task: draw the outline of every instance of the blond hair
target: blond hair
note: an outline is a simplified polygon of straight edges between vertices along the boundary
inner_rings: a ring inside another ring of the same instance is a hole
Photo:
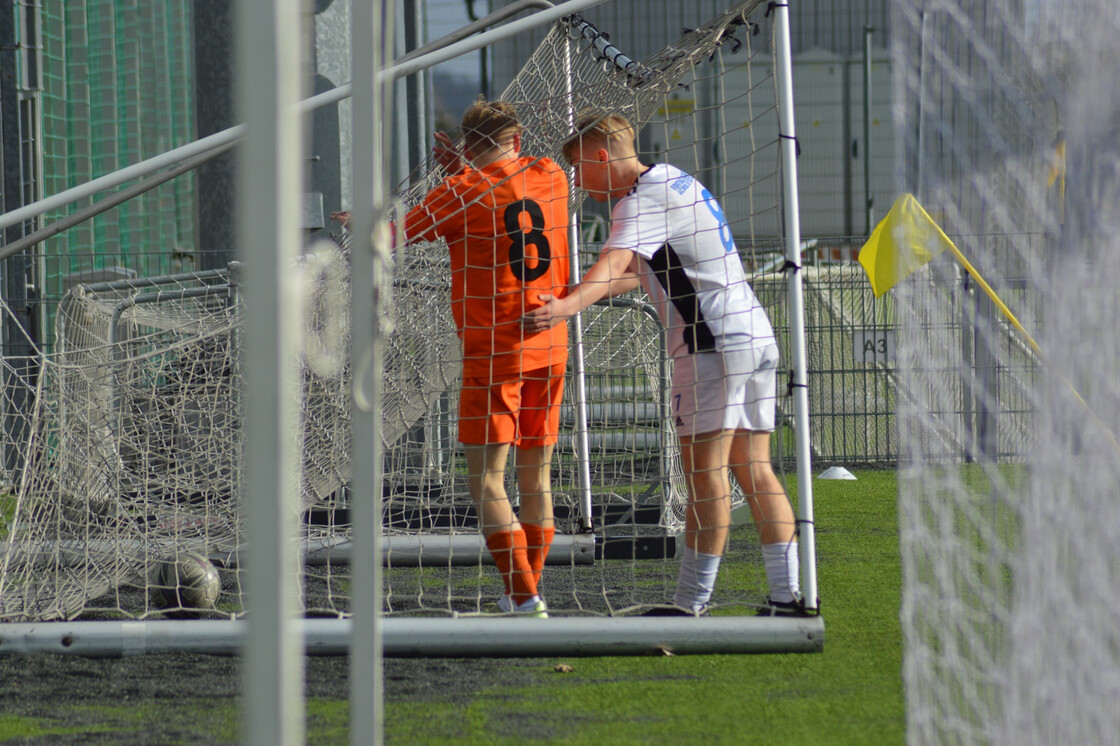
[[[476,100],[464,113],[459,126],[464,138],[464,146],[471,153],[477,155],[497,146],[502,135],[510,130],[520,133],[523,129],[517,117],[515,108],[510,104],[503,102],[489,102],[481,94]]]
[[[563,145],[563,154],[570,162],[577,149],[588,141],[605,145],[612,154],[616,154],[620,146],[627,146],[632,151],[636,141],[635,129],[628,119],[621,115],[593,109],[581,111],[575,125],[576,134]]]

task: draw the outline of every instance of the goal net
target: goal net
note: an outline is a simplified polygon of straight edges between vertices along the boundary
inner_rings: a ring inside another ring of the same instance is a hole
[[[240,268],[79,285],[58,306],[56,350],[27,361],[4,361],[6,377],[33,403],[19,426],[6,428],[10,491],[2,500],[7,526],[0,538],[0,621],[103,618],[157,618],[164,612],[151,601],[151,579],[164,562],[184,551],[208,556],[222,574],[222,596],[208,616],[233,618],[241,613],[243,387],[239,358],[244,306],[238,294]],[[781,266],[782,226],[779,132],[771,18],[762,2],[743,2],[642,60],[630,59],[591,24],[575,15],[556,23],[501,99],[515,104],[525,128],[523,155],[560,159],[574,113],[588,106],[610,107],[631,119],[640,131],[640,157],[649,162],[668,161],[699,177],[719,198],[747,268]],[[669,366],[663,330],[647,297],[634,293],[586,310],[569,364],[552,475],[558,534],[542,584],[551,616],[623,615],[667,602],[674,590],[685,494],[668,397]],[[466,462],[458,440],[461,349],[452,318],[447,246],[419,241],[395,247],[393,298],[383,321],[386,342],[379,435],[382,447],[383,612],[388,616],[462,616],[490,612],[503,587],[481,540],[468,488]],[[341,362],[350,359],[348,234],[310,246],[297,267],[307,321],[300,367],[300,472],[303,608],[313,616],[345,617],[350,611],[350,410],[362,371]],[[734,526],[714,609],[751,616],[768,593],[756,530],[749,520]],[[446,176],[434,162],[425,164],[399,192],[398,220]],[[602,220],[588,216],[580,227],[579,265],[593,263],[603,239]],[[782,418],[774,442],[776,463],[788,458],[789,423]],[[764,303],[775,308],[787,300],[771,276]],[[584,195],[574,192],[569,207],[578,209]]]
[[[240,594],[237,570],[243,536],[241,496],[243,419],[238,344],[244,310],[237,293],[238,267],[232,269],[77,285],[58,304],[55,352],[37,357],[32,365],[8,358],[7,383],[23,386],[23,399],[34,404],[25,422],[6,431],[23,437],[17,444],[22,462],[8,476],[11,491],[4,499],[6,520],[0,594],[0,611],[5,619],[58,619],[82,614],[143,616],[163,610],[152,607],[150,580],[164,562],[183,552],[200,553],[227,571],[228,594]],[[327,370],[311,355],[301,368],[301,505],[304,514],[337,505],[349,476],[349,390],[341,369]],[[322,307],[323,278],[307,269],[309,312]],[[348,276],[339,272],[333,277],[337,308],[347,308]],[[322,532],[306,528],[304,544],[311,549],[323,543]],[[320,320],[311,312],[308,339],[322,339]]]
[[[573,130],[574,116],[588,108],[616,111],[638,125],[643,161],[668,161],[711,182],[721,198],[745,262],[762,267],[760,255],[780,251],[779,160],[773,69],[764,8],[745,2],[645,59],[633,60],[590,23],[575,15],[555,25],[498,100],[514,104],[523,129],[521,154],[565,163],[560,149]],[[663,332],[650,300],[639,294],[591,307],[572,331],[573,346],[562,407],[561,438],[554,455],[552,475],[558,534],[573,538],[572,550],[554,546],[543,582],[551,613],[630,613],[667,600],[676,582],[676,562],[644,561],[674,558],[684,524],[686,493],[668,398],[669,369]],[[391,445],[385,478],[394,491],[389,508],[404,512],[392,521],[389,541],[422,525],[452,524],[447,530],[477,536],[462,453],[455,437],[460,382],[446,387],[447,374],[459,371],[457,356],[431,368],[441,372],[436,387],[418,375],[402,381],[415,387],[414,399],[438,403],[406,437]],[[416,593],[432,566],[386,572],[391,611],[409,611],[416,602],[467,612],[484,611],[502,591],[496,572],[480,572],[473,555],[464,555],[470,566],[460,568],[454,557],[438,570],[451,573],[440,595]],[[433,158],[401,189],[398,219],[424,200],[448,175]],[[447,261],[447,245],[438,242],[409,244],[395,274],[395,289],[407,293],[417,255],[428,256],[427,266]],[[585,268],[595,261],[605,235],[601,222],[586,215],[579,264]],[[758,545],[749,526],[737,533],[734,561],[761,570]],[[761,575],[754,574],[751,592],[721,601],[744,610],[762,602],[766,595]],[[597,526],[592,552],[579,543],[585,518]],[[577,413],[586,406],[587,447],[581,452]],[[432,308],[450,319],[450,301],[443,300]],[[585,196],[576,189],[571,198],[573,211],[578,210]],[[579,482],[581,460],[588,464],[589,483]],[[513,501],[519,499],[513,478],[505,484]],[[774,302],[786,301],[785,293],[774,293]]]
[[[1119,472],[1116,317],[1117,223],[1120,87],[1101,61],[1116,57],[1120,14],[1116,3],[1100,0],[1069,6],[1009,1],[920,3],[896,1],[894,63],[900,72],[899,130],[904,147],[905,186],[940,224],[976,271],[970,274],[947,251],[893,291],[899,315],[901,374],[914,398],[898,404],[904,449],[900,508],[904,580],[902,610],[909,743],[918,744],[1113,743],[1120,726],[1120,643],[1114,604],[1120,581],[1116,536]],[[993,292],[984,292],[975,275],[982,276]]]

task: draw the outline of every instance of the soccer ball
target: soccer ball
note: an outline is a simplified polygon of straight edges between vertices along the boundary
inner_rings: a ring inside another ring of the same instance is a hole
[[[218,570],[205,556],[191,552],[185,552],[163,562],[157,567],[151,584],[153,601],[158,608],[164,611],[165,616],[176,618],[198,618],[201,612],[214,609],[220,594],[221,584]]]

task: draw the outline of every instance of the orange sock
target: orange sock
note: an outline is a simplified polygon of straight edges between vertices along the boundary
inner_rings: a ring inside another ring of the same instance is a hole
[[[488,548],[502,576],[506,591],[515,603],[519,604],[538,594],[533,572],[527,557],[527,543],[525,532],[520,529],[514,532],[508,531],[498,531],[486,538]]]
[[[543,568],[553,540],[555,532],[553,527],[544,528],[538,525],[526,523],[521,523],[522,527],[526,536],[527,544],[527,557],[533,572],[535,584],[539,586]]]

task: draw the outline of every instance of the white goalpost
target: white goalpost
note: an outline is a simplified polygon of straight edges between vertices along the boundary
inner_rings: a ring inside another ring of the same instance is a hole
[[[1120,5],[1104,0],[1068,5],[1043,2],[899,2],[894,3],[899,126],[905,184],[973,266],[968,270],[947,251],[894,290],[900,335],[901,376],[915,396],[899,405],[900,433],[907,458],[900,471],[900,517],[903,576],[902,618],[908,742],[912,744],[1016,744],[1115,743],[1120,729],[1120,650],[1115,601],[1120,585],[1117,533],[1118,431],[1116,292],[1120,140],[1117,136],[1120,88],[1102,60],[1116,58],[1120,36]]]
[[[794,465],[802,588],[811,616],[784,619],[756,617],[768,594],[758,535],[751,524],[733,526],[710,618],[644,618],[641,613],[671,598],[684,535],[686,494],[668,396],[670,369],[664,334],[650,300],[637,293],[592,307],[575,323],[558,442],[551,471],[558,532],[541,579],[550,618],[539,622],[500,615],[493,602],[504,592],[479,530],[457,428],[462,352],[451,313],[448,249],[441,241],[398,244],[389,259],[355,238],[397,222],[446,176],[434,162],[423,165],[393,196],[353,192],[376,208],[334,239],[307,246],[288,266],[300,302],[300,350],[291,371],[298,417],[279,437],[293,453],[290,490],[299,510],[292,545],[299,562],[299,608],[308,619],[299,626],[308,653],[343,654],[354,635],[379,639],[385,655],[512,655],[820,651],[824,632],[817,587],[788,7],[748,0],[696,25],[660,51],[635,60],[577,12],[593,2],[568,3],[381,73],[380,82],[548,21],[551,29],[500,99],[515,105],[524,127],[522,155],[557,160],[577,112],[589,106],[617,110],[636,124],[642,160],[675,164],[717,192],[749,279],[768,286],[763,302],[780,304],[791,328],[781,331],[780,418],[772,453],[779,466]],[[21,361],[1,361],[34,401],[20,442],[3,445],[24,455],[3,505],[9,518],[0,542],[0,652],[37,650],[103,655],[112,650],[233,652],[245,634],[245,573],[265,536],[251,531],[246,495],[245,344],[254,307],[243,286],[255,265],[236,263],[220,270],[75,284],[58,307],[55,348],[36,357],[37,378],[20,378]],[[169,559],[187,551],[207,556],[220,572],[223,592],[215,609],[165,609],[154,603],[150,580]],[[594,260],[605,237],[588,211],[572,232],[573,279]],[[372,465],[352,450],[369,438]],[[194,614],[199,620],[164,621],[167,611]],[[571,210],[578,215],[584,195],[572,189]],[[354,156],[378,158],[373,144]],[[372,402],[371,428],[359,422]]]

